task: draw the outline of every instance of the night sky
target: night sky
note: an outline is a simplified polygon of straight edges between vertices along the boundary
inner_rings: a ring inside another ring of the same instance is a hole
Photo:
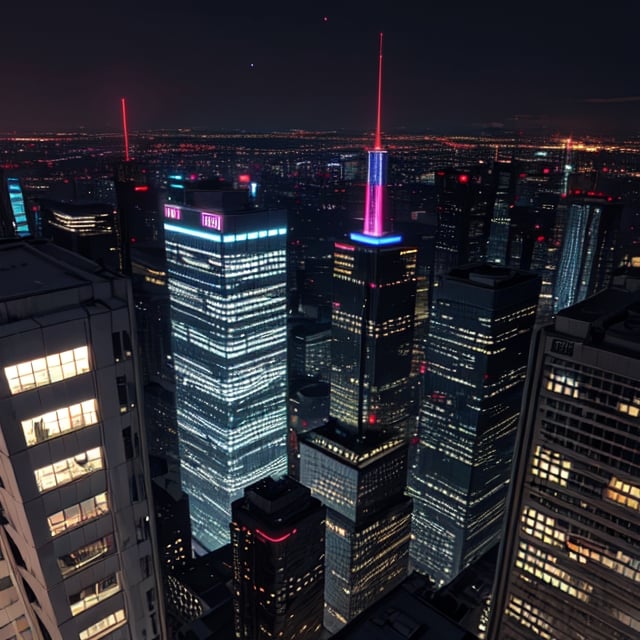
[[[3,0],[0,15],[0,132],[75,130],[117,130],[121,95],[127,97],[130,130],[165,128],[262,131],[295,129],[364,131],[374,128],[379,32],[384,32],[383,132],[466,133],[488,125],[522,130],[566,134],[636,133],[640,128],[639,46],[640,4],[634,0],[597,3],[571,0],[497,1],[405,1],[277,2],[198,0],[60,0]]]

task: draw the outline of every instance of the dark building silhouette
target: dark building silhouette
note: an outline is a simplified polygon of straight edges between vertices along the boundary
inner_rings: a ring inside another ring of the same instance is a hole
[[[286,475],[278,479],[268,477],[246,488],[243,497],[232,504],[231,534],[234,568],[234,599],[236,638],[243,640],[265,640],[278,637],[292,640],[320,638],[323,617],[325,509],[318,499],[311,497],[308,489]]]
[[[414,499],[413,532],[411,556],[413,566],[431,576],[438,585],[448,582],[499,540],[530,342],[540,285],[539,278],[533,274],[486,264],[473,264],[453,269],[435,293],[427,354],[428,368],[423,405],[420,413],[417,438],[413,442],[407,493]]]
[[[442,278],[455,266],[484,260],[487,254],[493,193],[485,167],[476,167],[471,170],[449,168],[436,171],[435,178],[437,198],[436,210],[437,218],[433,272],[433,281],[436,287]]]

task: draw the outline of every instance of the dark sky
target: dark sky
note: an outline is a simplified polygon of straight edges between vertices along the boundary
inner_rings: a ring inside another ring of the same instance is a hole
[[[540,126],[560,134],[637,132],[640,128],[639,48],[640,2],[613,0],[601,3],[566,0],[493,1],[413,0],[319,2],[315,1],[195,0],[6,0],[0,9],[0,132],[38,130],[117,129],[121,96],[127,97],[131,130],[184,127],[257,131],[298,128],[326,130],[369,130],[374,128],[379,32],[384,31],[383,131],[463,132],[490,122],[525,130]]]

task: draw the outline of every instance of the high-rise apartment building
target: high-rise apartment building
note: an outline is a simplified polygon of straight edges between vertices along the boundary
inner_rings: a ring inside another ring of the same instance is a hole
[[[135,345],[132,297],[128,281],[101,270],[97,265],[46,242],[6,242],[0,246],[0,261],[5,272],[0,284],[0,478],[0,502],[3,518],[0,533],[0,548],[34,637],[89,640],[105,636],[136,639],[164,637],[164,617],[151,504],[148,463],[141,411],[139,373]]]
[[[487,264],[473,264],[452,269],[436,292],[432,310],[425,393],[410,463],[408,493],[414,500],[411,559],[415,568],[430,575],[438,584],[447,583],[499,540],[532,330],[540,285],[538,276]]]
[[[334,633],[404,579],[407,573],[412,501],[405,496],[407,453],[407,439],[412,417],[410,379],[413,355],[413,327],[416,285],[416,249],[402,246],[402,237],[389,231],[384,213],[387,166],[387,153],[380,145],[380,90],[383,52],[380,48],[378,116],[374,148],[368,152],[368,167],[363,232],[350,234],[350,242],[335,242],[333,277],[332,330],[333,335],[330,404],[331,420],[324,426],[300,435],[300,480],[327,505],[325,600],[324,625]]]
[[[206,549],[213,549],[228,543],[231,502],[239,497],[245,487],[268,475],[279,476],[286,471],[287,409],[286,212],[250,208],[246,191],[233,191],[218,181],[215,186],[198,184],[181,189],[184,204],[167,203],[164,207],[166,246],[168,269],[180,452],[183,485],[190,498],[191,518],[194,538]]]
[[[267,477],[245,489],[244,496],[233,503],[231,531],[234,571],[234,602],[236,637],[241,640],[267,640],[273,638],[284,638],[288,640],[319,639],[322,629],[324,600],[325,508],[317,498],[311,497],[308,489],[286,475],[276,479]]]
[[[537,332],[531,355],[523,405],[506,521],[493,597],[489,634],[491,640],[607,640],[612,638],[630,640],[640,636],[640,459],[638,454],[640,406],[640,297],[636,284],[636,293],[618,287],[607,289],[559,312],[554,321]]]
[[[623,204],[609,197],[591,192],[584,194],[573,191],[569,197],[555,284],[554,301],[556,312],[583,300],[608,286],[620,255],[618,233]]]

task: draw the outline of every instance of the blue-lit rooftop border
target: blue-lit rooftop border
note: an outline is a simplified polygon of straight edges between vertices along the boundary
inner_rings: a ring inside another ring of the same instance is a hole
[[[402,235],[372,236],[356,232],[350,233],[350,238],[352,241],[375,246],[383,246],[402,243]]]
[[[180,226],[165,222],[164,226],[165,230],[189,236],[217,242],[230,243],[269,237],[281,236],[287,234],[287,227],[282,227],[235,234],[225,234],[223,235],[186,227]]]

